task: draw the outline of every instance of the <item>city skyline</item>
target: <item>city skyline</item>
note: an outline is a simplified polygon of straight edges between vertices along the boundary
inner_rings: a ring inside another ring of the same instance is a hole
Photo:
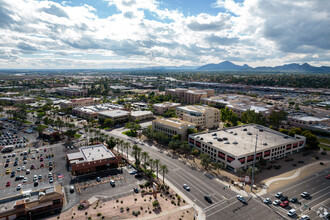
[[[180,1],[132,0],[120,0],[84,1],[84,3],[73,1],[49,1],[21,0],[13,1],[5,0],[0,3],[0,52],[0,64],[2,68],[66,68],[70,69],[83,68],[136,68],[150,66],[198,66],[210,63],[217,63],[227,60],[240,64],[247,64],[253,67],[258,66],[273,66],[296,62],[301,64],[306,62],[315,66],[330,66],[330,43],[327,38],[329,30],[329,13],[330,3],[321,1],[276,1],[248,0],[244,1],[222,0],[192,1],[184,0]]]

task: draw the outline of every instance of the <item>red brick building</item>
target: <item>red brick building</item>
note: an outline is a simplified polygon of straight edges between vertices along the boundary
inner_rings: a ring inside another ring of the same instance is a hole
[[[111,168],[116,168],[121,161],[121,157],[115,155],[112,151],[108,149],[102,144],[97,145],[81,147],[78,152],[67,154],[67,161],[71,169],[73,175],[77,175],[104,170]]]

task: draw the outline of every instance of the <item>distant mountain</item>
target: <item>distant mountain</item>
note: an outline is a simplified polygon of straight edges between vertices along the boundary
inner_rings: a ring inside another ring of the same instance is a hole
[[[282,65],[282,66],[269,67],[263,66],[265,67],[259,67],[253,68],[245,64],[243,66],[237,65],[229,61],[225,61],[218,64],[208,64],[198,67],[197,70],[210,71],[256,71],[261,72],[259,71],[268,72],[305,72],[326,73],[330,73],[330,67],[324,66],[320,67],[316,67],[312,66],[307,63],[302,64],[302,65],[295,63]]]
[[[245,64],[242,66],[233,64],[232,62],[228,61],[224,61],[224,62],[217,64],[207,64],[203,66],[197,68],[197,70],[214,70],[229,71],[233,71],[248,70],[252,69],[251,67],[246,64]]]

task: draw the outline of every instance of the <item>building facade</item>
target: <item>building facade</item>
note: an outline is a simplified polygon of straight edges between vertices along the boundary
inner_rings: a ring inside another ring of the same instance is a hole
[[[57,87],[56,92],[63,96],[70,97],[83,97],[87,96],[88,92],[88,90],[86,89],[76,88],[68,87],[64,87],[62,88],[58,88]]]
[[[311,116],[306,116],[302,115],[304,116],[288,116],[287,120],[289,125],[291,126],[298,127],[305,129],[317,131],[330,132],[330,118],[322,118]]]
[[[179,135],[181,138],[181,140],[187,140],[188,130],[190,128],[195,128],[195,124],[180,120],[181,119],[174,118],[170,118],[168,119],[160,117],[156,117],[158,118],[153,121],[152,122],[152,130],[156,132],[160,132],[164,133],[170,138],[171,138],[175,135]]]
[[[130,118],[130,113],[129,111],[119,110],[107,110],[109,111],[105,111],[99,112],[98,117],[99,118],[108,119],[112,119],[115,125],[116,124],[122,124],[128,122]]]
[[[256,146],[256,162],[259,162],[261,158],[267,161],[275,160],[298,152],[303,150],[306,143],[306,137],[298,135],[291,137],[263,126],[254,124],[249,124],[247,125],[220,130],[195,134],[190,134],[188,141],[191,147],[195,147],[202,153],[210,155],[213,161],[217,161],[223,164],[228,169],[236,172],[240,169],[245,169],[253,164],[255,148]]]
[[[79,148],[79,152],[67,154],[67,162],[70,168],[73,175],[77,175],[104,170],[109,168],[113,168],[118,167],[118,165],[121,161],[121,157],[116,155],[110,150],[106,148],[103,144],[98,144],[100,145],[87,146]]]
[[[212,89],[197,90],[196,88],[185,89],[183,88],[177,88],[175,89],[166,89],[165,91],[165,95],[170,95],[174,97],[177,97],[178,99],[181,103],[192,104],[201,103],[201,99],[204,98],[210,97],[214,95],[214,90]]]
[[[195,124],[198,128],[202,129],[206,128],[210,129],[211,128],[215,128],[219,127],[219,124],[221,120],[221,113],[219,109],[207,106],[191,105],[189,106],[181,106],[176,108],[176,115],[184,121],[190,122]]]
[[[82,98],[78,99],[74,99],[66,100],[60,103],[61,108],[66,108],[70,107],[73,108],[83,106],[88,106],[93,105],[97,103],[97,100],[93,98]]]
[[[153,105],[153,107],[155,111],[155,113],[161,115],[168,111],[170,109],[175,109],[177,107],[181,106],[181,103],[165,102],[163,103],[158,103]]]
[[[150,111],[131,111],[130,116],[130,120],[133,121],[137,121],[135,120],[141,121],[150,120],[148,119],[153,119],[154,117],[153,113]]]

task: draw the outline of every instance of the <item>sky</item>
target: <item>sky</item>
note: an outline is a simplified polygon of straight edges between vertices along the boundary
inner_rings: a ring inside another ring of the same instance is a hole
[[[324,0],[161,0],[74,0],[68,1],[52,0],[0,0],[0,69],[91,69],[118,68],[135,68],[157,66],[197,66],[225,61],[231,61],[236,64],[247,64],[253,67],[260,66],[273,66],[291,63],[307,63],[317,66],[330,66],[330,1]]]

